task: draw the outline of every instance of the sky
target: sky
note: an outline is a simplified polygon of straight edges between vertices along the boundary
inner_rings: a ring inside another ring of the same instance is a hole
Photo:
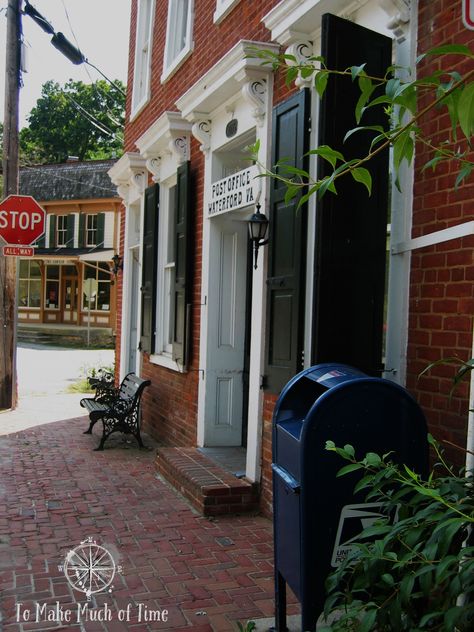
[[[30,0],[30,4],[52,25],[56,32],[62,32],[68,40],[81,50],[84,56],[111,80],[119,79],[126,83],[127,73],[130,12],[131,0]],[[85,64],[75,66],[50,43],[51,36],[46,33],[28,16],[24,15],[22,20],[28,72],[23,74],[24,85],[20,92],[20,128],[27,126],[27,116],[41,94],[41,87],[47,81],[52,79],[63,85],[70,79],[90,83],[102,78],[96,70]],[[6,43],[6,8],[9,0],[0,0],[0,121],[4,119],[5,63]]]

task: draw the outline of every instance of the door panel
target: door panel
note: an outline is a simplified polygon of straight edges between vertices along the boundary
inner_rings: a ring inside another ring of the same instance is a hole
[[[379,375],[382,369],[382,346],[388,202],[388,151],[384,151],[367,165],[373,176],[373,187],[371,197],[365,188],[350,177],[341,178],[337,184],[337,196],[327,192],[317,205],[317,233],[315,275],[316,280],[314,309],[313,362],[345,362],[373,375]],[[322,53],[329,68],[343,70],[350,66],[366,63],[366,73],[382,77],[391,62],[391,39],[327,13],[323,16]],[[328,145],[342,152],[346,159],[364,157],[372,139],[371,133],[354,134],[347,142],[343,141],[346,132],[356,126],[354,111],[360,92],[351,79],[332,76],[328,82],[328,86],[321,103],[319,127],[319,143]],[[369,108],[363,116],[361,125],[387,125],[387,119],[382,107]],[[329,173],[328,163],[321,161],[318,168],[321,175]]]
[[[212,219],[216,246],[213,264],[216,272],[214,285],[209,295],[209,304],[214,306],[213,314],[210,313],[209,345],[210,353],[207,372],[209,405],[207,418],[205,444],[219,446],[240,446],[242,442],[243,392],[244,379],[247,265],[248,230],[245,222],[234,221],[224,217]]]

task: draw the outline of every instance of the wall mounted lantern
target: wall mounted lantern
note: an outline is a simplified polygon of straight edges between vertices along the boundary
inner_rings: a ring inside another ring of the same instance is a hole
[[[256,204],[256,212],[251,217],[248,222],[249,232],[249,236],[254,248],[254,269],[257,269],[258,250],[260,246],[263,246],[267,244],[269,240],[265,239],[269,225],[269,221],[265,214],[260,212],[260,204]]]
[[[112,272],[116,277],[117,275],[119,270],[123,270],[123,261],[122,257],[118,254],[116,252],[112,258],[113,265]]]

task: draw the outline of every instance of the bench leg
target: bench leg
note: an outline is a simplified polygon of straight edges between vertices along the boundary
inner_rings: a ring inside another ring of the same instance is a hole
[[[93,427],[98,420],[97,419],[95,420],[91,420],[89,426],[89,427],[87,430],[82,433],[86,434],[92,434],[92,431]]]

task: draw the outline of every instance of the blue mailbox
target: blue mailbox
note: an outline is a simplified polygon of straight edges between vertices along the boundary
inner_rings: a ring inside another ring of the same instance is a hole
[[[290,586],[301,604],[302,623],[301,631],[313,632],[325,601],[324,583],[328,575],[350,551],[350,541],[371,521],[380,515],[378,507],[364,502],[364,495],[354,495],[353,488],[358,479],[358,472],[338,479],[336,473],[344,464],[336,454],[325,450],[326,440],[333,440],[339,447],[351,443],[360,459],[368,452],[383,454],[392,452],[394,461],[403,462],[424,477],[428,471],[428,451],[426,422],[420,407],[404,388],[388,380],[371,377],[348,365],[327,363],[314,366],[299,373],[284,388],[276,404],[273,417],[273,506],[274,518],[276,631],[286,632],[286,585]]]

